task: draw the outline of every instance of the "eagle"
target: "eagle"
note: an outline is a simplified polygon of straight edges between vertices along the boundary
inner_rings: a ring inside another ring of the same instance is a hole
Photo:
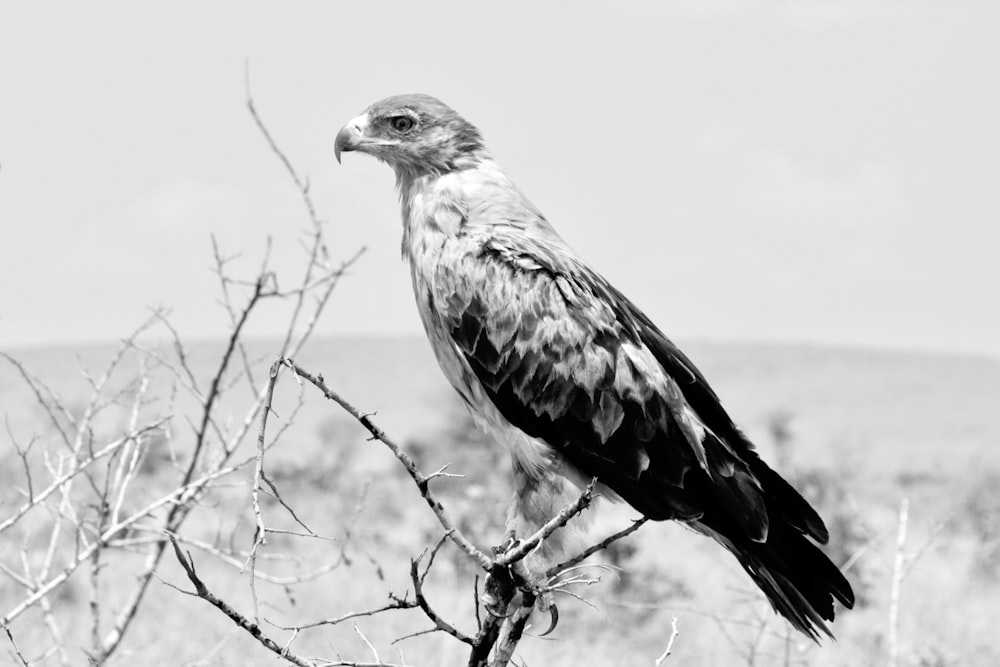
[[[426,94],[407,94],[380,100],[342,127],[335,139],[335,155],[358,150],[392,166],[401,203],[403,257],[408,260],[418,312],[440,367],[481,428],[510,449],[515,489],[507,520],[509,534],[527,536],[534,533],[596,478],[600,495],[625,502],[650,520],[676,520],[717,541],[734,555],[777,612],[808,637],[832,636],[825,622],[834,620],[834,600],[850,609],[855,597],[846,578],[817,545],[830,539],[823,520],[798,491],[763,461],[696,366],[636,305],[579,257],[487,151],[480,131],[446,104]],[[558,530],[533,557],[554,564],[574,537]]]

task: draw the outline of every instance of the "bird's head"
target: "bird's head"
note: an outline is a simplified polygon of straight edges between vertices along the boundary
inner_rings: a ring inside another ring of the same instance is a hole
[[[424,174],[445,173],[474,164],[483,148],[482,138],[478,130],[455,111],[434,97],[420,93],[390,97],[375,103],[360,115],[348,122],[338,133],[335,142],[335,154],[339,163],[341,152],[358,151],[367,153],[392,166],[398,177],[413,177]]]

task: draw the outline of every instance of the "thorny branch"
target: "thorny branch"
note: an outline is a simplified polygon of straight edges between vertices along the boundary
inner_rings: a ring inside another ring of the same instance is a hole
[[[452,542],[485,570],[489,570],[492,564],[491,558],[479,549],[458,530],[440,502],[430,489],[429,478],[420,472],[414,460],[390,437],[373,423],[369,415],[364,414],[331,389],[317,376],[313,375],[289,359],[283,359],[280,363],[292,369],[297,376],[305,379],[318,388],[326,398],[334,401],[365,427],[371,433],[372,438],[383,443],[404,467],[415,483],[421,495],[430,507]]]
[[[195,587],[196,595],[213,605],[240,627],[256,639],[266,648],[285,660],[302,667],[312,667],[316,664],[312,661],[302,658],[280,646],[264,634],[256,623],[251,622],[236,611],[229,604],[212,594],[196,573],[193,560],[184,554],[174,538],[170,535],[170,541],[177,559],[183,568],[188,579]]]
[[[431,551],[431,557],[423,574],[419,573],[418,567],[420,559],[411,559],[410,576],[414,591],[416,603],[428,618],[435,626],[434,630],[442,631],[469,645],[473,645],[473,639],[458,630],[438,615],[431,607],[423,591],[423,582],[432,564],[434,551]]]

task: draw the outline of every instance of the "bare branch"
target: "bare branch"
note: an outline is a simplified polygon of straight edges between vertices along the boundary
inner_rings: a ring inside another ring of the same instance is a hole
[[[416,484],[421,495],[430,507],[452,541],[487,572],[493,567],[492,559],[476,547],[457,529],[441,504],[430,490],[427,478],[420,472],[412,458],[404,451],[383,431],[374,424],[368,415],[364,415],[339,395],[331,390],[320,378],[311,374],[287,358],[283,363],[294,370],[295,374],[307,380],[319,389],[325,397],[335,402],[357,420],[371,433],[373,438],[383,443],[403,465]]]
[[[301,667],[315,667],[317,663],[299,656],[279,645],[262,632],[259,626],[247,619],[225,602],[211,593],[196,573],[193,561],[183,553],[173,536],[168,536],[173,547],[176,558],[184,570],[189,580],[195,588],[196,595],[214,606],[233,621],[239,627],[247,632],[266,648],[284,660]]]
[[[251,493],[252,506],[256,524],[253,540],[247,561],[251,572],[250,588],[254,611],[254,620],[259,623],[258,603],[254,575],[257,549],[266,543],[266,536],[267,530],[264,522],[259,500],[260,486],[263,473],[265,446],[265,433],[267,420],[272,410],[272,403],[274,390],[281,362],[274,362],[270,369],[264,405],[261,414],[261,424],[258,436],[258,443],[254,477]]]
[[[28,460],[28,456],[33,446],[38,440],[37,434],[32,436],[27,446],[22,449],[11,429],[9,421],[9,415],[5,415],[5,428],[18,456],[22,463],[26,480],[28,503],[29,507],[34,501],[34,493],[31,469]]]
[[[904,497],[900,504],[897,539],[890,596],[890,604],[888,624],[888,649],[889,653],[888,662],[889,667],[894,667],[898,664],[899,648],[898,634],[899,624],[899,604],[901,587],[906,563],[905,550],[909,509],[909,499]]]
[[[4,630],[12,646],[16,656],[23,667],[29,667],[29,663],[24,657],[19,648],[9,628],[6,623],[0,623],[0,625]]]
[[[31,501],[25,503],[11,516],[0,524],[0,533],[2,533],[13,525],[30,510],[42,503],[54,492],[61,489],[65,483],[82,472],[96,462],[113,453],[131,441],[141,437],[146,434],[160,429],[168,418],[161,418],[139,429],[113,441],[84,459],[77,461],[73,468],[57,477]]]
[[[386,611],[405,609],[411,609],[417,606],[417,603],[396,598],[391,598],[392,601],[388,604],[374,609],[357,612],[350,612],[341,616],[294,626],[283,626],[272,623],[271,624],[280,629],[288,631],[297,630],[299,631],[320,626],[327,625],[333,626],[352,619],[377,615]]]
[[[416,602],[427,617],[434,623],[437,630],[444,632],[469,645],[473,645],[474,640],[458,630],[439,616],[432,608],[426,598],[423,592],[423,582],[426,572],[421,576],[418,569],[419,558],[411,560],[410,575],[414,588]],[[430,563],[428,563],[428,570],[430,567]]]
[[[673,615],[671,623],[671,634],[664,652],[656,659],[655,663],[656,667],[659,667],[671,654],[674,642],[678,635],[678,618]]]
[[[606,548],[613,543],[631,534],[643,526],[649,519],[645,517],[636,520],[628,527],[609,536],[603,540],[585,549],[575,556],[550,568],[546,573],[547,577],[555,576],[561,572],[580,563],[593,554]]]
[[[376,662],[381,662],[381,660],[376,649],[367,638],[361,631],[356,624],[353,627],[355,631],[361,638],[371,651]]]
[[[344,562],[342,554],[338,554],[337,558],[322,566],[302,574],[286,576],[280,576],[263,572],[258,569],[254,570],[253,575],[257,579],[278,585],[285,586],[303,583],[314,580],[340,567]],[[240,554],[239,559],[233,554],[211,544],[192,538],[177,534],[171,534],[178,542],[198,549],[213,556],[238,571],[245,571],[245,565],[249,552]],[[292,560],[292,557],[275,555],[273,559]],[[144,538],[143,543],[151,543],[160,539]],[[258,558],[264,558],[268,554],[258,554]],[[159,528],[150,530],[154,530],[159,533],[163,532]],[[140,526],[136,526],[137,529],[146,530]]]
[[[304,529],[308,536],[323,539],[333,539],[331,538],[323,538],[318,535],[301,520],[294,510],[281,496],[272,480],[268,478],[265,473],[261,470],[261,478],[270,490],[270,495],[287,511],[294,521]],[[279,531],[275,529],[268,529],[268,532],[289,532],[287,531]]]
[[[128,517],[108,527],[87,547],[79,551],[73,559],[56,575],[40,586],[27,598],[23,600],[0,619],[0,623],[9,623],[64,582],[85,562],[92,556],[94,550],[102,547],[127,528],[166,505],[191,505],[195,497],[208,485],[217,479],[226,476],[250,463],[254,459],[248,459],[240,463],[218,469],[181,487],[176,488]],[[125,609],[134,613],[134,608],[130,606]],[[166,538],[158,543],[166,543]]]

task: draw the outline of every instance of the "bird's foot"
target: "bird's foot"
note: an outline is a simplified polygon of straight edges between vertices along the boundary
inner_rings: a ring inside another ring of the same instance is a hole
[[[521,594],[521,607],[533,607],[539,611],[549,613],[549,627],[538,636],[545,637],[556,629],[559,619],[559,612],[554,600],[554,594],[549,580],[543,576],[535,575],[523,561],[516,562],[512,567],[515,583]]]
[[[479,598],[487,613],[496,618],[509,618],[513,613],[510,604],[517,592],[510,568],[495,564],[485,579],[483,592]],[[508,531],[501,545],[493,548],[494,559],[517,545],[517,541],[512,531]]]
[[[548,612],[550,620],[549,627],[541,636],[549,635],[558,624],[559,616],[549,579],[534,573],[536,568],[531,568],[530,557],[521,559],[507,566],[498,566],[487,576],[481,600],[487,612],[496,618],[509,618],[520,608],[533,608],[543,612]],[[518,547],[521,542],[512,531],[508,531],[502,544],[494,549],[494,555],[498,557]]]

